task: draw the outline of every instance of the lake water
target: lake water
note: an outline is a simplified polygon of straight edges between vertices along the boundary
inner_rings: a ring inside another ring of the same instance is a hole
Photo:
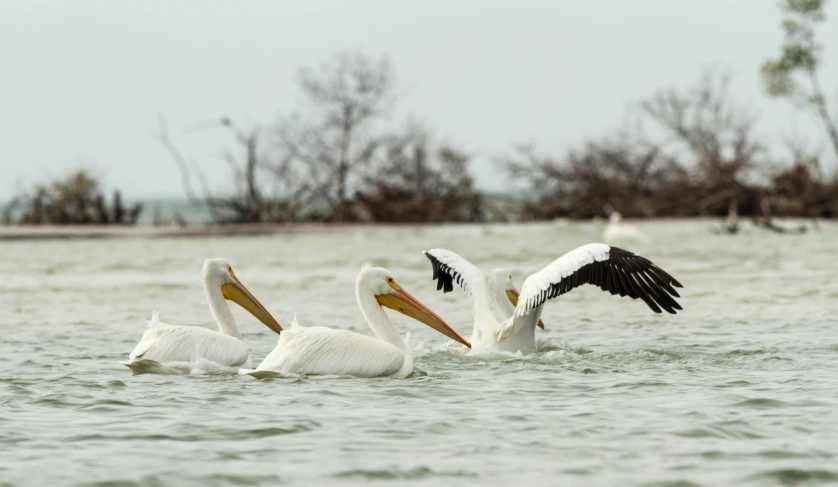
[[[826,224],[804,235],[781,235],[757,231],[737,236],[711,235],[708,222],[675,223],[657,222],[642,225],[652,241],[621,245],[653,260],[683,283],[680,315],[655,315],[640,301],[620,299],[589,286],[549,302],[544,312],[545,332],[537,331],[542,352],[530,356],[457,354],[443,336],[400,315],[391,315],[401,333],[411,331],[417,371],[408,379],[253,379],[234,376],[133,376],[121,363],[137,343],[154,308],[166,323],[213,326],[199,281],[204,257],[226,256],[249,289],[286,325],[296,313],[301,324],[334,326],[369,333],[354,302],[354,277],[365,260],[388,267],[404,287],[468,337],[471,329],[470,309],[464,293],[438,294],[422,249],[442,246],[459,252],[484,269],[507,266],[519,287],[526,276],[572,248],[601,238],[602,227],[592,224],[348,229],[258,237],[0,242],[0,481],[0,485],[386,485],[397,482],[424,485],[584,485],[600,486],[785,485],[838,483],[838,225]],[[273,348],[277,337],[240,308],[233,307],[256,364]]]

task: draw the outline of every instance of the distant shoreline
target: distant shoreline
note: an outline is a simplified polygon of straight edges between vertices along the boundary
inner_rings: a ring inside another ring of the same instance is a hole
[[[484,225],[484,223],[466,224],[459,223],[441,224],[357,223],[353,224],[337,223],[293,223],[285,224],[261,223],[259,224],[226,224],[190,225],[182,227],[174,226],[148,226],[144,225],[134,226],[106,225],[16,225],[0,226],[0,240],[32,240],[144,238],[185,238],[215,236],[247,236],[315,233],[355,230],[370,228],[399,228],[408,229],[413,228],[436,227],[443,225]],[[526,224],[542,224],[545,222],[532,222]]]
[[[0,241],[21,240],[98,239],[137,238],[185,238],[215,236],[247,236],[336,232],[364,229],[417,229],[437,227],[521,226],[570,225],[588,225],[596,222],[592,220],[581,220],[559,219],[551,221],[453,223],[299,223],[277,224],[273,223],[206,225],[196,224],[182,227],[141,225],[135,226],[105,225],[0,225]],[[626,219],[634,224],[643,225],[651,225],[684,222],[695,222],[718,223],[724,219],[716,217],[659,217],[642,219]],[[777,218],[781,221],[809,221],[804,218]],[[603,225],[607,222],[602,220]]]
[[[265,223],[263,224],[203,225],[171,226],[152,226],[144,225],[132,226],[110,225],[16,225],[0,226],[0,240],[78,239],[121,238],[181,238],[215,236],[271,235],[286,233],[304,233],[326,229],[333,230],[338,227],[351,225],[307,224],[277,224]]]

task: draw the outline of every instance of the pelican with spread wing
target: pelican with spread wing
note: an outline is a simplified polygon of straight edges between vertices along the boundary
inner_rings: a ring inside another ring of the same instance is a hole
[[[444,335],[469,347],[470,343],[449,326],[445,321],[403,289],[386,269],[365,265],[361,270],[356,281],[356,298],[362,314],[377,338],[345,330],[322,327],[304,327],[297,324],[295,319],[290,328],[283,331],[275,348],[254,371],[241,371],[257,378],[288,375],[329,375],[363,377],[382,377],[405,378],[413,372],[413,359],[408,344],[409,334],[403,341],[382,307],[390,308],[425,324]]]
[[[234,317],[226,301],[230,300],[238,304],[276,333],[282,332],[282,328],[266,309],[247,289],[236,276],[225,259],[206,259],[202,271],[203,286],[210,310],[220,330],[216,331],[197,326],[177,326],[160,323],[156,311],[148,323],[149,327],[125,363],[135,375],[151,371],[179,370],[183,368],[166,368],[164,364],[193,364],[204,361],[224,367],[249,366],[249,348],[242,340]]]
[[[600,243],[592,243],[574,249],[526,279],[518,297],[512,291],[506,296],[515,309],[503,300],[498,289],[498,277],[506,274],[501,270],[494,271],[488,279],[478,268],[454,252],[443,249],[434,249],[423,252],[431,262],[438,291],[451,292],[456,282],[471,299],[474,324],[471,342],[475,348],[511,352],[532,353],[536,351],[534,330],[540,319],[546,301],[566,293],[584,284],[593,284],[610,293],[642,300],[656,313],[664,311],[673,314],[682,309],[673,297],[680,297],[674,288],[683,286],[665,271],[647,259],[631,252]]]

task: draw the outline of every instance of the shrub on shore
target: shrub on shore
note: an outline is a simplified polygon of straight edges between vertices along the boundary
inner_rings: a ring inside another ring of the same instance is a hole
[[[37,225],[51,224],[56,225],[110,224],[120,224],[131,225],[135,224],[142,210],[142,203],[137,203],[129,207],[125,207],[119,190],[114,190],[110,207],[106,202],[100,181],[88,170],[80,169],[72,172],[64,177],[45,184],[37,184],[33,188],[18,195],[4,208],[2,216],[3,223],[10,224]]]

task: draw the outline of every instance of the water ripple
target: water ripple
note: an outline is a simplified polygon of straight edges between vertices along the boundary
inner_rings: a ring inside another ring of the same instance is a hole
[[[302,323],[339,327],[367,333],[351,288],[358,268],[366,258],[390,266],[403,286],[466,336],[472,328],[468,299],[460,292],[437,294],[420,249],[442,246],[463,252],[487,269],[506,265],[516,284],[565,250],[601,238],[601,227],[565,222],[556,225],[468,226],[327,231],[279,236],[111,241],[21,242],[4,244],[0,357],[0,485],[332,485],[383,484],[706,486],[727,485],[817,485],[838,482],[835,426],[838,422],[838,341],[838,284],[833,242],[838,241],[838,226],[827,222],[812,239],[757,233],[720,239],[696,224],[648,224],[653,242],[629,248],[653,259],[684,282],[683,312],[675,316],[651,314],[642,302],[612,297],[595,288],[579,288],[544,307],[545,331],[537,331],[538,354],[472,354],[421,324],[393,314],[399,332],[412,331],[416,372],[405,380],[296,377],[254,381],[223,371],[183,366],[183,375],[137,375],[121,365],[145,329],[149,309],[160,309],[176,323],[212,326],[198,275],[204,255],[223,255],[235,263],[243,282],[282,322],[297,313]],[[250,315],[233,307],[256,363],[274,347],[277,338]]]

